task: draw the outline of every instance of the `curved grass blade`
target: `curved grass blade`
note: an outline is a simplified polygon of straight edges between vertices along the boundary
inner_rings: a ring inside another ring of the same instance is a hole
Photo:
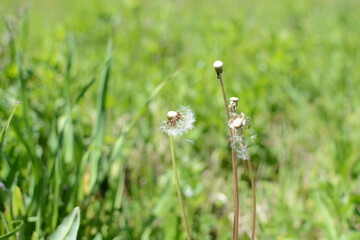
[[[67,216],[65,217],[61,223],[53,233],[49,236],[49,240],[75,240],[77,239],[77,235],[80,224],[80,209],[79,207],[75,207],[71,213]]]
[[[12,119],[19,104],[20,103],[16,103],[16,105],[14,106],[12,111],[8,119],[5,124],[0,133],[0,149],[2,148],[4,139],[8,128]]]
[[[22,220],[15,220],[11,222],[10,221],[10,225],[14,225],[19,224],[14,229],[5,234],[0,236],[0,239],[7,239],[16,233],[19,232],[22,227],[24,223]],[[8,230],[8,225],[3,215],[3,213],[0,213],[1,219],[1,220]]]

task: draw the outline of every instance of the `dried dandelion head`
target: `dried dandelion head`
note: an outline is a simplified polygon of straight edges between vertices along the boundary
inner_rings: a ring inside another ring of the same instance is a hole
[[[181,106],[178,111],[169,111],[167,114],[168,121],[164,121],[164,125],[160,127],[162,131],[171,136],[181,135],[188,132],[189,131],[193,128],[193,124],[195,121],[195,115],[191,110],[190,108],[185,106]]]
[[[218,60],[214,62],[213,65],[214,68],[217,74],[218,79],[219,77],[223,71],[223,62],[219,60]]]
[[[237,106],[238,98],[232,97],[230,100],[229,110],[231,110],[231,114],[230,119],[228,123],[229,128],[233,129],[234,133],[232,141],[232,145],[234,146],[236,153],[238,159],[249,160],[250,160],[249,146],[248,145],[247,137],[249,137],[249,135],[252,140],[257,137],[256,136],[255,132],[251,129],[250,128],[250,118],[246,117],[244,113],[237,114],[235,111]]]

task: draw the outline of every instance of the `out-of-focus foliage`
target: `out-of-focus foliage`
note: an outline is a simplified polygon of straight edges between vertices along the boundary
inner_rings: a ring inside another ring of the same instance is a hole
[[[284,0],[226,1],[202,0],[198,1],[82,0],[33,1],[1,0],[0,7],[0,148],[0,236],[11,233],[13,239],[46,239],[76,206],[80,206],[81,216],[78,239],[185,239],[172,177],[168,139],[159,129],[168,111],[189,104],[197,115],[195,127],[187,137],[195,143],[191,144],[181,138],[175,139],[182,189],[194,239],[231,239],[232,189],[231,160],[221,93],[212,64],[217,58],[224,62],[224,80],[228,96],[239,96],[239,110],[250,116],[258,137],[251,147],[252,159],[256,173],[258,201],[257,239],[306,239],[351,240],[360,239],[360,96],[359,68],[360,64],[360,1],[296,1]],[[244,170],[240,183],[240,234],[248,234],[251,229],[251,194],[248,174]],[[240,162],[240,173],[244,165]]]

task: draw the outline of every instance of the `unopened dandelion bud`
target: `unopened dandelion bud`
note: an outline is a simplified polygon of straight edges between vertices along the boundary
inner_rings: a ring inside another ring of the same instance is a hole
[[[215,61],[213,65],[217,74],[218,78],[219,78],[220,75],[223,71],[223,67],[222,69],[223,63],[223,62],[218,60],[216,61]]]

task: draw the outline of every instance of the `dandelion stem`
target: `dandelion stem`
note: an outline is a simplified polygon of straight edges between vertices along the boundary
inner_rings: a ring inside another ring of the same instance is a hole
[[[172,162],[174,174],[175,183],[177,192],[178,198],[180,205],[180,207],[182,211],[182,215],[183,221],[185,225],[187,240],[191,240],[190,230],[189,227],[185,210],[182,198],[179,181],[177,173],[176,163],[174,150],[173,141],[173,136],[170,135],[170,143],[172,159]]]
[[[248,159],[246,160],[248,164],[250,180],[251,184],[252,191],[253,207],[253,211],[252,216],[253,214],[252,223],[252,229],[251,240],[254,240],[255,238],[256,220],[256,199],[255,182],[252,167],[252,165],[250,159]]]
[[[219,79],[222,91],[223,98],[225,106],[227,117],[228,120],[230,120],[230,115],[228,107],[226,94],[223,82],[222,75],[223,74],[219,73],[218,78]]]
[[[239,222],[238,224],[239,218],[239,208],[238,189],[238,181],[237,166],[237,162],[235,148],[232,143],[232,165],[234,184],[234,192],[233,190],[234,197],[234,213],[233,232],[233,240],[237,240],[238,238],[238,230]],[[231,134],[231,141],[233,141],[234,131],[235,130],[230,130]]]
[[[232,167],[234,183],[234,211],[233,232],[233,240],[237,240],[238,238],[238,229],[239,223],[238,225],[239,217],[239,210],[238,189],[238,181],[237,166],[237,162],[235,148],[233,144],[231,144],[232,148]],[[218,78],[220,82],[224,102],[228,121],[230,120],[230,115],[228,107],[227,99],[224,86],[221,72],[218,73]],[[233,143],[235,133],[229,126],[230,138],[231,143]]]

